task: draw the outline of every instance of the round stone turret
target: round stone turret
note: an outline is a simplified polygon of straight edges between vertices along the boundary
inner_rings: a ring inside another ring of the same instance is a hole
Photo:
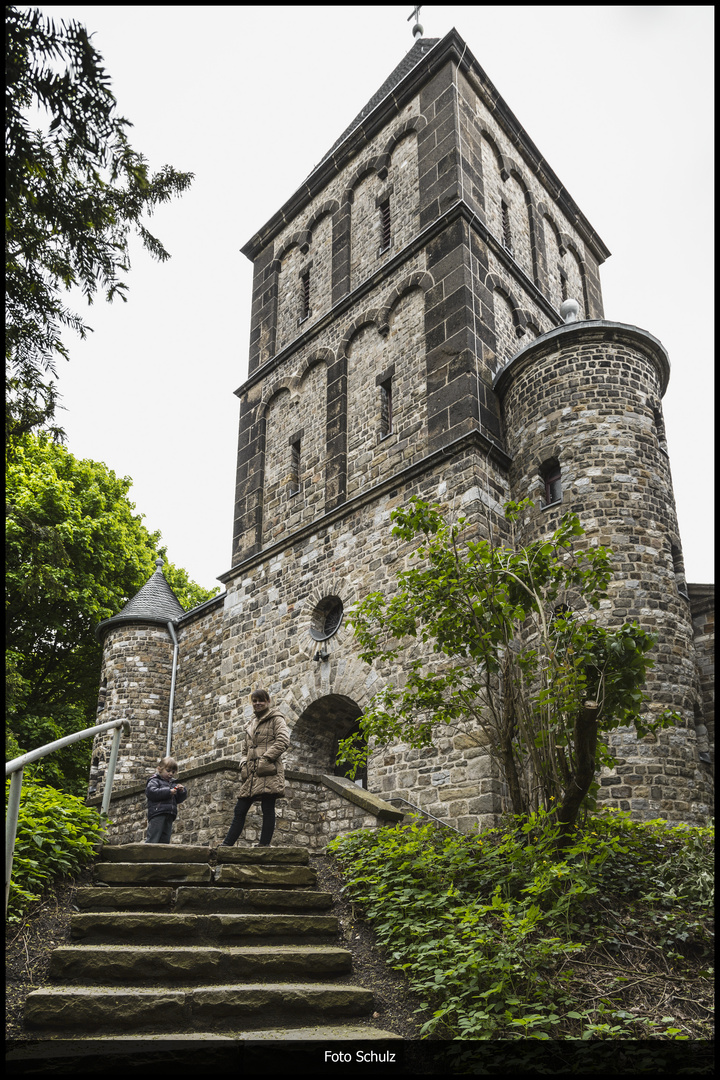
[[[639,816],[692,820],[691,802],[701,805],[695,776],[698,754],[693,716],[694,678],[692,623],[684,575],[670,470],[664,439],[661,402],[669,377],[669,360],[661,342],[642,329],[604,320],[573,321],[570,302],[566,303],[566,324],[545,334],[517,353],[495,378],[494,387],[501,400],[508,451],[511,455],[510,486],[512,499],[531,498],[536,506],[522,525],[521,543],[549,535],[567,510],[577,512],[589,542],[610,546],[614,554],[614,574],[604,617],[613,625],[631,619],[659,636],[653,655],[655,663],[647,684],[651,713],[672,706],[683,718],[682,726],[659,735],[671,768],[661,774],[648,761],[656,762],[659,748],[655,742],[637,742],[633,732],[620,731],[614,741],[621,761],[616,774],[603,776],[601,794]]]
[[[163,559],[157,558],[155,571],[148,581],[120,612],[98,624],[96,635],[103,642],[102,683],[106,689],[104,709],[98,715],[98,723],[119,719],[130,720],[131,734],[121,740],[114,787],[138,782],[153,772],[157,759],[165,754],[172,674],[174,643],[168,625],[175,623],[185,613],[162,572]],[[94,744],[89,791],[100,794],[113,736],[111,732],[97,737]]]

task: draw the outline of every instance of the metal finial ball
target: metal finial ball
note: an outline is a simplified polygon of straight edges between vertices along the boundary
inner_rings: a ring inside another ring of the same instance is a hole
[[[155,562],[157,569],[160,569],[164,566],[164,562],[163,558],[158,556],[158,557]]]
[[[569,298],[560,305],[560,314],[566,324],[577,321],[579,316],[580,308],[579,304],[576,300]]]
[[[422,37],[424,32],[423,26],[418,22],[413,28],[413,34],[414,38]]]

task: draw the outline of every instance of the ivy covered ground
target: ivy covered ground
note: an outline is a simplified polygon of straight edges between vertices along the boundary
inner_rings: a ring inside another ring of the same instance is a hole
[[[622,812],[603,812],[577,828],[569,846],[559,850],[556,834],[547,818],[534,817],[528,822],[469,836],[424,824],[355,832],[330,845],[346,881],[346,893],[373,928],[388,964],[401,971],[428,1011],[420,1036],[456,1040],[620,1040],[694,1042],[712,1038],[713,1002],[713,829],[670,826],[662,820],[639,825]]]

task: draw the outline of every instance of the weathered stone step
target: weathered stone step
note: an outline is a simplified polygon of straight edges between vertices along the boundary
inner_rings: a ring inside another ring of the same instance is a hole
[[[207,884],[257,886],[311,886],[317,884],[317,874],[315,870],[303,865],[222,864],[214,868],[207,863],[175,862],[156,863],[142,862],[131,863],[115,862],[103,862],[94,867],[93,876],[95,881],[110,884],[160,885],[165,884]]]
[[[333,895],[328,892],[305,889],[260,888],[182,887],[177,890],[174,911],[178,912],[189,911],[227,913],[239,913],[257,911],[301,911],[324,910],[333,907]]]
[[[101,861],[126,862],[154,862],[207,863],[212,862],[212,853],[213,849],[208,846],[175,844],[158,844],[132,843],[131,844],[115,845],[106,844],[101,847],[100,856]]]
[[[324,910],[332,907],[333,898],[331,893],[306,889],[294,890],[253,888],[249,889],[193,886],[182,887],[124,886],[101,885],[75,889],[74,903],[82,912],[170,910],[174,898],[174,912],[250,913],[254,911],[301,911]]]
[[[94,1034],[113,1031],[127,1034],[128,1030],[143,1032],[153,1029],[188,1032],[205,1030],[209,1026],[217,1031],[223,1026],[236,1032],[246,1026],[245,1019],[251,1018],[262,1027],[284,1029],[285,1024],[319,1024],[327,1017],[351,1017],[371,1014],[374,1005],[372,991],[350,985],[299,983],[267,983],[170,989],[165,988],[69,987],[40,989],[28,995],[25,1008],[25,1024],[31,1030],[83,1029]]]
[[[140,886],[136,887],[110,886],[78,887],[74,894],[74,905],[82,911],[126,910],[147,911],[162,909],[169,910],[176,891],[170,886],[164,887]]]
[[[303,866],[286,866],[230,864],[216,866],[213,881],[219,885],[244,885],[249,887],[270,886],[313,886],[317,884],[317,873],[315,869]]]
[[[195,883],[200,884],[209,884],[213,879],[213,869],[208,863],[177,862],[155,863],[134,863],[107,862],[96,864],[93,871],[93,877],[95,881],[111,884],[131,884],[146,885]]]
[[[225,1044],[229,1047],[257,1041],[285,1041],[320,1042],[326,1045],[336,1041],[369,1042],[385,1041],[402,1042],[403,1038],[395,1033],[357,1023],[327,1022],[311,1026],[259,1028],[229,1032],[202,1031],[145,1033],[140,1037],[131,1034],[85,1035],[67,1033],[59,1040],[63,1057],[87,1057],[91,1050],[94,1055],[111,1054],[124,1055],[162,1048],[188,1050],[188,1044],[205,1042]],[[24,1061],[31,1062],[58,1056],[58,1036],[43,1042],[35,1042],[6,1054],[6,1061]]]
[[[250,847],[246,848],[226,847],[221,845],[215,851],[217,862],[226,863],[289,865],[287,864],[308,865],[309,861],[309,854],[307,849],[298,847]]]
[[[195,941],[205,939],[216,939],[221,943],[236,941],[238,938],[261,939],[268,941],[278,938],[284,943],[290,943],[288,939],[293,938],[299,943],[307,937],[337,937],[339,926],[337,917],[332,915],[282,914],[207,914],[136,913],[76,913],[71,916],[71,940],[85,943],[105,942],[137,944],[144,940],[154,944],[166,941]]]
[[[81,945],[58,947],[51,955],[49,974],[53,980],[81,984],[137,983],[173,980],[177,983],[235,981],[239,979],[308,979],[342,975],[351,971],[351,952],[335,946],[295,946],[285,945],[236,947],[176,946],[165,947],[161,938],[154,946]]]
[[[100,859],[105,862],[142,863],[174,862],[178,863],[208,863],[212,864],[216,862],[285,865],[307,865],[309,861],[309,854],[306,848],[288,846],[282,847],[214,847],[198,845],[133,843],[121,845],[103,845],[100,852]]]

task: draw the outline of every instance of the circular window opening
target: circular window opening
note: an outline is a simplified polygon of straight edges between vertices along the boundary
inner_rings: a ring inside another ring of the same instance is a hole
[[[330,596],[323,599],[316,607],[311,620],[310,633],[314,640],[321,641],[328,639],[336,633],[342,621],[344,611],[342,602],[338,596]]]

